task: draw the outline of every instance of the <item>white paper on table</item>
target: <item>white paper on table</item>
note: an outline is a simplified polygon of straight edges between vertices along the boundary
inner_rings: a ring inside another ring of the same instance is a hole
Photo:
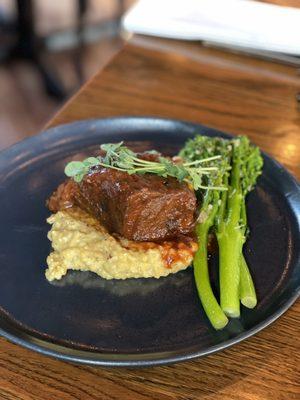
[[[193,40],[203,40],[223,44],[296,55],[300,55],[300,9],[273,5],[250,0],[139,0],[123,18],[123,26],[126,30],[131,32],[178,39]]]

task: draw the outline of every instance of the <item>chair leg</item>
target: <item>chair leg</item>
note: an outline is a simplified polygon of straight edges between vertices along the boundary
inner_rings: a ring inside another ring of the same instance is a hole
[[[74,52],[73,61],[75,71],[79,84],[81,84],[85,81],[82,62],[82,58],[84,51],[84,37],[83,33],[84,27],[84,23],[83,19],[88,7],[88,0],[78,0],[77,3],[77,30],[76,28],[77,33],[78,43],[77,47]]]
[[[32,0],[16,0],[17,9],[18,13],[17,22],[18,39],[16,47],[12,50],[12,57],[20,57],[27,59],[32,62],[39,72],[42,78],[45,89],[48,94],[59,100],[63,100],[68,96],[56,73],[50,70],[50,68],[43,63],[41,56],[44,49],[44,45],[43,41],[39,40],[34,29],[35,16],[33,2]]]
[[[42,78],[44,87],[47,94],[55,99],[63,101],[64,100],[68,97],[68,94],[59,78],[52,68],[52,70],[44,65],[44,63],[39,59],[35,59],[37,60],[33,60],[34,64],[39,72]]]

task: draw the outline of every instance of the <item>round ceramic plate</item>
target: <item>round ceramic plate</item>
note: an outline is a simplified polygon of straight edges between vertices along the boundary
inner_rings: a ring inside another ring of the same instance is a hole
[[[212,329],[202,310],[195,288],[192,268],[171,276],[159,279],[134,279],[122,281],[106,281],[91,273],[81,272],[71,272],[60,281],[50,284],[44,277],[46,258],[50,251],[50,243],[47,238],[49,227],[46,222],[49,212],[45,206],[46,199],[64,178],[64,165],[73,158],[82,158],[95,152],[101,143],[124,141],[136,150],[156,149],[168,155],[176,154],[187,138],[198,132],[205,135],[214,136],[227,134],[199,125],[173,120],[128,117],[98,120],[90,120],[57,127],[22,142],[0,153],[0,334],[13,342],[38,352],[65,360],[93,365],[114,366],[142,366],[163,364],[186,360],[216,352],[243,340],[264,328],[281,315],[296,299],[299,294],[300,276],[300,239],[299,235],[300,213],[300,189],[293,177],[281,166],[265,154],[264,170],[256,188],[248,197],[249,222],[251,234],[246,246],[245,254],[255,281],[259,302],[255,310],[242,309],[242,318],[232,320],[224,330],[218,332]],[[213,271],[212,276],[213,287],[217,290],[217,276]],[[217,260],[213,257],[211,270],[216,271]]]

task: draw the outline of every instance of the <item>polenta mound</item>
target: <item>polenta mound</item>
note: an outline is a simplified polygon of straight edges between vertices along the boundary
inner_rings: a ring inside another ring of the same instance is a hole
[[[106,279],[149,278],[160,278],[187,268],[191,263],[198,244],[193,240],[172,242],[166,241],[161,243],[145,242],[135,242],[109,234],[105,228],[94,218],[80,209],[74,207],[51,215],[46,222],[52,225],[47,237],[52,243],[53,251],[47,258],[48,269],[46,271],[46,278],[50,281],[61,279],[69,270],[91,271]]]

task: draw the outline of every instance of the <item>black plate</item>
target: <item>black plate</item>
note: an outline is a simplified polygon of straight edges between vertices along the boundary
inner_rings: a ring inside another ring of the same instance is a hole
[[[106,281],[91,273],[71,272],[60,282],[49,284],[44,277],[45,261],[51,247],[46,235],[49,228],[45,221],[49,213],[45,206],[45,200],[64,177],[63,171],[65,163],[76,155],[82,157],[93,152],[100,143],[124,140],[138,150],[154,148],[168,154],[175,154],[187,138],[198,132],[209,136],[226,135],[216,130],[199,125],[172,120],[128,117],[85,121],[57,127],[20,143],[2,152],[0,156],[0,334],[12,341],[30,349],[65,360],[95,365],[114,366],[134,366],[157,365],[195,358],[223,349],[254,334],[268,325],[282,314],[296,299],[299,294],[300,276],[300,240],[299,236],[300,210],[300,190],[296,182],[283,167],[265,155],[264,171],[255,190],[248,197],[249,221],[252,233],[246,247],[246,254],[257,288],[259,303],[254,311],[243,309],[241,318],[230,322],[223,331],[212,330],[202,310],[196,292],[191,268],[172,276],[159,279],[144,279],[120,281]],[[216,276],[212,276],[213,281],[217,282]]]

